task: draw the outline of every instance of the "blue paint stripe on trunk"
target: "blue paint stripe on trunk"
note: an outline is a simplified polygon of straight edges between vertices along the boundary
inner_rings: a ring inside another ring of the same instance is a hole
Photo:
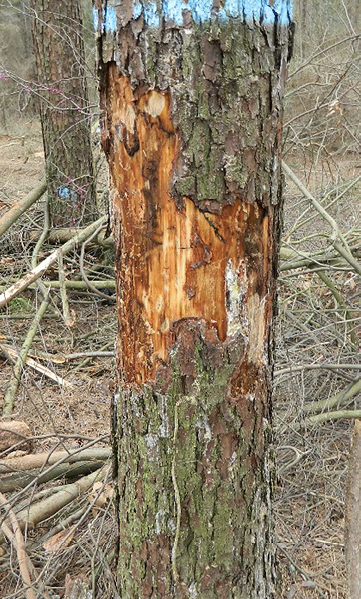
[[[102,21],[102,26],[104,31],[113,33],[117,31],[117,15],[115,7],[107,5],[105,12],[102,11],[103,16]],[[99,13],[97,8],[93,7],[93,21],[94,29],[97,31],[99,27]]]
[[[98,9],[94,7],[93,8],[93,22],[94,28],[97,32],[99,26],[99,22]]]
[[[135,0],[133,7],[133,17],[137,20],[142,14],[145,21],[149,27],[159,27],[162,18],[172,21],[178,26],[183,26],[183,11],[191,12],[194,21],[199,25],[213,20],[226,21],[230,19],[242,18],[247,22],[273,24],[277,18],[278,23],[285,26],[289,25],[292,20],[293,0],[275,0],[271,7],[268,0],[226,0],[222,8],[218,10],[213,9],[213,0],[177,0],[162,0],[162,10],[158,10],[158,3],[153,0],[146,0],[142,2]],[[115,32],[117,28],[116,8],[112,6],[107,5],[103,22],[103,29],[107,32]],[[98,29],[99,24],[98,11],[94,7],[93,12],[94,28]],[[121,12],[121,0],[118,5]]]

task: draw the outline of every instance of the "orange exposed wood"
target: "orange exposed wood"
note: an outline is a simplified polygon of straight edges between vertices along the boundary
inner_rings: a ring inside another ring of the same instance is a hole
[[[199,318],[215,329],[221,342],[227,338],[227,308],[226,269],[231,267],[245,287],[244,317],[248,318],[260,309],[260,303],[268,288],[269,257],[267,251],[269,244],[269,216],[263,209],[239,199],[232,205],[225,206],[220,215],[205,214],[197,209],[192,201],[184,197],[184,206],[180,210],[170,194],[173,164],[177,160],[178,138],[171,119],[171,98],[168,92],[133,90],[127,79],[119,74],[115,65],[110,65],[108,75],[108,90],[110,101],[108,108],[108,141],[104,140],[107,150],[112,156],[110,162],[115,195],[113,206],[122,231],[115,230],[114,234],[120,238],[116,246],[121,249],[119,276],[120,366],[124,383],[141,383],[154,378],[157,365],[168,360],[167,352],[172,342],[171,328],[173,323],[186,318]],[[266,310],[264,305],[262,323],[257,325],[260,338],[253,341],[261,352],[265,339]]]

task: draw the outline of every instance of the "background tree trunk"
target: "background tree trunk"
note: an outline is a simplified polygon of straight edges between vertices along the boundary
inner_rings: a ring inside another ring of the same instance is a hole
[[[113,3],[97,1],[94,13],[99,43],[102,107],[104,111],[103,143],[111,169],[118,303],[118,390],[113,405],[115,469],[119,512],[119,546],[118,579],[121,597],[179,597],[271,599],[274,587],[274,541],[272,532],[271,499],[273,464],[270,452],[271,434],[272,323],[282,200],[280,160],[282,129],[282,102],[290,42],[290,7],[288,2],[266,3],[213,2],[181,2],[163,3],[162,14],[154,1],[141,4],[124,0],[114,8]]]
[[[300,8],[301,15],[300,16],[300,25],[301,33],[300,31],[301,45],[301,60],[305,60],[304,59],[306,55],[307,45],[307,24],[308,8],[308,4],[307,0],[302,0]]]
[[[51,218],[55,226],[66,226],[91,222],[96,214],[95,190],[90,132],[90,119],[85,72],[85,60],[82,36],[82,23],[79,0],[31,0],[31,5],[34,11],[33,28],[33,36],[40,101],[40,110],[46,165]]]

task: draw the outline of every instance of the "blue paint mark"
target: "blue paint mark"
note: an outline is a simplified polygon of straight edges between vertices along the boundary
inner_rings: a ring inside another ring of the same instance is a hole
[[[141,3],[140,2],[136,2],[133,7],[133,17],[134,19],[138,19],[141,15],[143,10],[143,7]]]
[[[144,18],[146,23],[151,27],[159,27],[160,23],[160,15],[157,8],[157,4],[154,2],[150,3],[147,3],[144,7]]]
[[[107,4],[106,13],[105,11],[104,29],[106,32],[110,32],[112,33],[117,31],[117,20],[116,11],[114,7],[112,6],[108,6]]]
[[[136,19],[143,15],[145,21],[149,27],[159,27],[162,18],[173,21],[176,26],[183,26],[183,11],[191,12],[194,21],[198,24],[202,24],[208,21],[216,19],[221,22],[226,20],[240,18],[248,22],[274,24],[277,17],[278,23],[285,26],[289,25],[292,19],[293,0],[275,0],[272,7],[269,4],[269,0],[226,0],[222,8],[218,10],[213,9],[213,0],[164,0],[160,3],[155,0],[136,0],[133,5],[133,18]],[[103,27],[105,31],[114,33],[117,29],[116,7],[107,5],[104,17]],[[99,25],[98,11],[94,7],[93,12],[94,29],[98,29]]]
[[[281,25],[288,25],[292,19],[293,5],[293,1],[287,2],[287,3],[283,0],[276,0],[273,6],[273,10],[275,11],[278,16],[278,20]]]
[[[62,186],[58,188],[58,196],[63,199],[68,198],[70,194],[70,192],[69,188]]]
[[[60,186],[58,189],[58,196],[62,199],[73,201],[74,201],[78,198],[78,194],[72,190],[65,186]]]
[[[211,13],[212,15],[213,0],[204,0],[200,2],[197,0],[189,0],[187,8],[192,11],[193,19],[198,23],[203,23],[210,19]]]
[[[181,0],[164,0],[162,4],[164,14],[166,18],[173,21],[177,25],[181,26],[183,23],[183,10],[190,10],[187,4]]]
[[[99,19],[98,12],[97,8],[93,7],[93,22],[94,28],[97,32],[99,25]]]
[[[226,1],[224,5],[224,9],[226,13],[227,16],[234,18],[236,18],[240,16],[243,16],[243,2],[239,2],[238,0],[226,0]]]
[[[274,22],[275,18],[275,14],[272,9],[268,4],[268,2],[266,2],[263,8],[263,21],[267,24],[271,24]]]
[[[252,0],[245,0],[244,3],[244,14],[246,21],[252,21],[254,16],[255,4]],[[257,2],[257,4],[261,4],[261,2]]]
[[[107,6],[105,11],[102,11],[102,25],[103,31],[110,32],[112,33],[117,31],[117,18],[116,11],[115,7],[111,6]],[[99,28],[99,14],[97,8],[93,7],[93,21],[94,28],[97,32]]]

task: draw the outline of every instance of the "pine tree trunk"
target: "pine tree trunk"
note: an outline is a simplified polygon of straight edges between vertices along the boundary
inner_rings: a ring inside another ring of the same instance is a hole
[[[34,11],[33,28],[33,36],[40,104],[40,110],[45,156],[51,219],[54,226],[72,226],[91,222],[96,216],[95,190],[90,132],[90,120],[87,88],[84,70],[85,60],[82,36],[82,23],[79,0],[31,0],[31,6]]]
[[[300,18],[301,23],[300,24],[301,49],[301,60],[304,60],[306,56],[307,42],[307,22],[308,8],[308,4],[307,0],[302,0],[300,9],[301,13]]]
[[[113,405],[115,470],[118,494],[119,526],[118,584],[121,597],[175,597],[271,599],[275,581],[271,504],[273,468],[271,453],[271,428],[272,332],[282,199],[280,158],[282,131],[282,103],[288,56],[291,47],[289,2],[279,2],[271,9],[266,2],[245,3],[231,2],[164,2],[161,14],[155,2],[138,3],[126,0],[116,4],[98,1],[94,12],[99,44],[102,108],[104,112],[103,144],[110,163],[118,298],[118,388]]]

